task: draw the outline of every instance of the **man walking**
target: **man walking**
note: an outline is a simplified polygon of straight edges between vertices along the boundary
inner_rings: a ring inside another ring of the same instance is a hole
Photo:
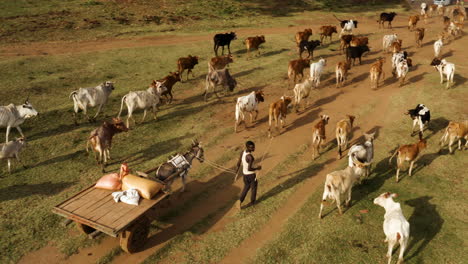
[[[240,198],[237,204],[238,209],[241,210],[241,205],[244,200],[248,192],[251,188],[251,205],[254,205],[256,200],[257,184],[258,184],[255,171],[257,170],[261,170],[262,166],[253,167],[254,159],[252,154],[255,150],[255,144],[251,141],[246,141],[246,149],[242,152],[237,165],[237,171],[239,171],[240,166],[242,163],[242,170],[244,185]]]

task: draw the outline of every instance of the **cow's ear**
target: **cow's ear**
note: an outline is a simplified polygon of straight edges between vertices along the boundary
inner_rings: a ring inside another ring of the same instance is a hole
[[[398,194],[396,193],[392,193],[391,196],[393,198],[397,198],[398,196]]]
[[[391,195],[391,193],[389,192],[387,192],[383,194],[384,199],[385,198],[389,198]]]

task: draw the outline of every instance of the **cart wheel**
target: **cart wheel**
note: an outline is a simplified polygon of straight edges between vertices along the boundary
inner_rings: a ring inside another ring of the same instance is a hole
[[[93,228],[87,225],[79,223],[80,222],[75,222],[78,229],[79,230],[84,234],[86,234],[86,235],[91,233],[95,231],[96,229]]]
[[[132,253],[136,252],[143,247],[147,240],[149,232],[150,224],[149,220],[145,215],[143,217],[120,234],[120,245],[123,250],[128,253]]]

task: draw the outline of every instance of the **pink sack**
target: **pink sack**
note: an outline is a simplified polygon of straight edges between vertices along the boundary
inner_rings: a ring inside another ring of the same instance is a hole
[[[123,163],[121,166],[120,171],[119,173],[112,173],[102,176],[97,182],[95,186],[95,188],[110,190],[115,191],[121,190],[122,182],[122,178],[129,173],[129,169],[127,164]]]

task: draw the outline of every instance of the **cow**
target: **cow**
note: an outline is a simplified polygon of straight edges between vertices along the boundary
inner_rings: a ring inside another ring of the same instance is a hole
[[[347,114],[347,118],[339,121],[336,126],[335,133],[337,141],[338,151],[338,158],[341,159],[343,150],[344,150],[348,147],[348,143],[351,131],[352,131],[353,125],[356,116],[348,115]]]
[[[341,53],[344,52],[345,49],[350,46],[350,44],[351,40],[356,36],[350,35],[342,35],[340,39],[340,51]]]
[[[392,28],[392,24],[391,24],[394,18],[397,14],[394,12],[392,12],[388,13],[384,12],[380,14],[380,18],[377,22],[379,23],[379,28],[381,28],[381,25],[384,29],[384,22],[388,22],[388,27]]]
[[[351,66],[349,61],[341,61],[343,62],[338,62],[335,69],[336,75],[336,88],[341,87],[342,87],[345,82],[348,71],[349,70]]]
[[[468,146],[468,120],[458,122],[450,121],[447,127],[445,128],[444,133],[440,140],[440,148],[439,153],[440,153],[448,138],[449,140],[449,145],[448,143],[449,153],[453,153],[452,148],[453,143],[457,140],[458,140],[458,149],[461,150],[462,139],[464,138],[465,140],[465,144],[463,148],[465,150]]]
[[[447,89],[454,84],[453,80],[455,71],[455,64],[447,62],[445,59],[439,60],[438,58],[434,58],[430,65],[434,67],[440,74],[441,82],[442,85],[444,80],[444,75],[445,75],[447,79],[447,83],[446,87]]]
[[[179,74],[180,72],[181,79],[185,69],[187,69],[187,79],[188,81],[189,74],[192,73],[192,76],[195,77],[192,71],[194,68],[198,63],[199,58],[198,56],[194,56],[188,55],[188,57],[183,57],[178,59],[177,64]]]
[[[392,58],[392,74],[395,78],[396,76],[396,71],[397,65],[400,61],[409,59],[408,58],[408,55],[406,51],[401,52],[393,53]]]
[[[385,209],[384,221],[383,226],[384,233],[386,237],[385,242],[388,242],[388,250],[386,256],[388,259],[388,264],[390,264],[392,258],[393,248],[398,242],[400,245],[400,250],[397,264],[403,263],[403,255],[408,245],[410,229],[410,224],[405,218],[402,212],[401,208],[400,203],[394,202],[392,198],[396,198],[398,194],[386,192],[375,198],[373,202],[378,205]]]
[[[358,21],[356,20],[341,20],[338,18],[333,14],[333,15],[340,23],[340,27],[343,28],[344,28],[346,24],[352,21],[353,24],[356,29],[358,26]]]
[[[92,149],[95,154],[95,158],[98,164],[102,164],[102,172],[105,172],[105,167],[108,159],[111,159],[110,154],[110,150],[112,146],[112,139],[115,134],[129,131],[122,120],[118,118],[112,118],[112,122],[105,121],[101,126],[93,130],[87,140],[86,148],[86,152],[89,153],[89,144],[91,144]]]
[[[362,56],[365,52],[369,52],[370,50],[368,46],[360,46],[356,47],[348,47],[346,50],[346,58],[347,60],[350,64],[351,66],[351,58],[353,61],[352,65],[354,66],[355,64],[355,59],[357,58],[359,59],[359,63],[361,66],[361,60]]]
[[[397,40],[392,43],[390,47],[391,47],[391,51],[394,53],[399,53],[402,49],[402,40]]]
[[[308,57],[306,58],[310,58],[313,59],[313,52],[315,48],[321,45],[321,42],[318,40],[309,41],[305,40],[302,40],[299,44],[299,58],[302,58],[302,53],[307,50],[308,52]]]
[[[382,75],[382,80],[386,79],[385,78],[385,73],[383,70],[383,64],[385,63],[386,59],[384,58],[379,58],[375,63],[371,65],[370,72],[370,76],[371,88],[374,87],[374,89],[377,89],[379,85],[380,78]]]
[[[424,127],[428,125],[430,121],[431,118],[430,111],[424,104],[418,104],[414,109],[410,109],[405,112],[405,114],[410,116],[410,117],[413,121],[411,136],[413,136],[415,131],[414,132],[414,128],[418,125],[419,125],[419,132],[423,134]]]
[[[38,113],[31,104],[27,98],[23,105],[18,105],[10,104],[6,106],[0,106],[0,127],[6,127],[6,139],[5,143],[9,142],[9,134],[12,127],[17,129],[21,136],[25,137],[20,127],[21,123],[22,125],[26,119],[33,117],[38,115]]]
[[[383,38],[382,47],[382,51],[387,52],[388,52],[388,50],[394,42],[398,41],[398,35],[396,34],[393,34],[389,35],[384,35]]]
[[[404,85],[405,79],[410,67],[412,66],[411,61],[411,59],[405,59],[398,61],[396,65],[396,77],[400,79],[400,83],[399,85],[400,87]]]
[[[258,51],[258,55],[260,53],[259,48],[260,44],[265,43],[265,36],[263,35],[259,36],[253,37],[248,37],[245,41],[246,48],[248,53],[249,58],[250,56],[250,51],[251,49],[255,49]]]
[[[204,95],[205,101],[207,101],[207,97],[209,92],[209,89],[212,88],[215,94],[219,99],[219,97],[216,92],[216,86],[220,86],[227,87],[232,92],[237,85],[237,81],[230,75],[229,71],[226,67],[225,69],[219,70],[215,70],[208,73],[206,77],[206,83]]]
[[[425,28],[416,28],[415,35],[415,39],[417,47],[421,48],[420,47],[422,46],[422,42],[424,38],[425,34]]]
[[[438,6],[435,4],[430,4],[428,8],[428,13],[429,17],[432,17],[437,10]]]
[[[24,137],[20,137],[22,138],[17,138],[13,141],[8,141],[10,142],[0,144],[0,160],[4,160],[5,159],[7,160],[8,168],[8,173],[11,173],[11,159],[16,158],[18,162],[22,164],[25,169],[26,167],[21,161],[19,158],[19,153],[21,150],[26,144]]]
[[[269,109],[269,124],[268,135],[271,139],[271,127],[273,119],[275,122],[275,127],[277,130],[278,124],[278,119],[280,122],[280,129],[282,129],[284,125],[288,107],[291,102],[292,102],[292,98],[288,96],[282,96],[279,100],[275,102],[270,104]]]
[[[329,37],[330,41],[331,44],[332,40],[332,35],[333,33],[337,33],[337,29],[336,26],[332,26],[328,25],[326,26],[321,26],[319,29],[320,35],[320,39],[321,43],[325,43],[322,41],[328,37]]]
[[[299,45],[301,42],[302,41],[308,41],[309,38],[312,34],[312,29],[309,28],[302,31],[297,32],[295,36],[296,43],[299,47]]]
[[[320,146],[324,144],[326,139],[325,131],[325,127],[328,123],[329,119],[330,119],[328,115],[320,115],[320,120],[313,126],[312,131],[312,159],[315,160],[320,154]]]
[[[306,108],[308,105],[308,98],[313,87],[313,79],[309,78],[304,81],[304,82],[296,84],[293,90],[294,92],[294,106],[296,110],[298,113],[299,105],[302,99],[306,99]]]
[[[226,46],[227,44],[229,54],[231,54],[230,47],[230,45],[231,41],[237,39],[236,33],[234,32],[229,32],[231,33],[217,34],[215,35],[213,39],[214,43],[214,48],[215,56],[218,56],[218,49],[221,45],[222,49],[222,56],[224,53],[224,46]]]
[[[340,33],[340,37],[345,34],[353,34],[352,30],[355,28],[355,24],[353,20],[351,20],[346,23],[345,24],[342,28],[341,32]]]
[[[353,47],[362,46],[367,46],[369,42],[369,41],[368,37],[359,37],[353,36],[350,42],[349,41],[349,45]]]
[[[311,64],[310,69],[310,80],[311,78],[313,82],[315,87],[317,88],[320,83],[320,78],[325,66],[326,66],[326,60],[322,58],[317,62]]]
[[[398,184],[399,180],[399,174],[400,170],[403,166],[403,162],[408,161],[410,162],[409,175],[410,177],[412,174],[412,169],[415,162],[417,161],[418,157],[422,150],[424,150],[427,146],[427,142],[426,140],[422,138],[422,132],[419,132],[419,140],[417,143],[413,144],[403,145],[397,148],[397,149],[394,153],[390,158],[389,160],[389,164],[391,164],[391,161],[396,154],[397,156],[397,164],[396,181]]]
[[[107,101],[112,91],[115,89],[113,83],[109,81],[107,81],[95,87],[84,88],[80,88],[70,93],[69,98],[73,99],[74,105],[74,116],[75,124],[78,125],[77,119],[77,115],[80,110],[82,110],[84,114],[89,121],[94,121],[100,112],[103,106]],[[98,109],[95,115],[91,120],[87,114],[87,107],[96,107],[97,105]]]
[[[375,133],[370,134],[364,133],[365,142],[362,144],[356,144],[351,147],[348,152],[348,166],[351,167],[357,166],[357,165],[362,167],[365,166],[365,170],[360,172],[360,174],[364,174],[365,178],[369,176],[371,171],[371,165],[373,161],[374,153],[374,147],[373,142],[375,137]]]
[[[177,82],[181,82],[181,74],[178,72],[170,72],[169,75],[168,75],[161,79],[157,80],[157,81],[162,83],[166,88],[166,92],[165,90],[161,95],[164,95],[167,101],[169,95],[170,97],[169,102],[167,103],[171,104],[173,99],[172,91],[173,87]]]
[[[237,100],[235,112],[235,132],[237,132],[237,126],[241,124],[244,120],[245,123],[245,114],[247,111],[250,115],[250,123],[256,120],[258,115],[258,105],[260,102],[264,102],[264,92],[260,90],[261,91],[254,91],[247,95],[246,96],[238,97]],[[253,118],[252,112],[255,112],[255,117]]]
[[[146,116],[147,110],[152,110],[153,114],[155,120],[157,120],[156,112],[158,105],[160,102],[160,97],[163,92],[167,90],[167,88],[159,82],[153,81],[151,85],[146,91],[134,91],[130,92],[122,97],[120,110],[118,114],[118,118],[120,118],[123,108],[123,104],[125,103],[127,107],[128,112],[128,116],[126,122],[127,128],[130,128],[130,119],[134,119],[133,120],[136,125],[136,122],[132,115],[133,111],[137,109],[143,109],[144,111],[143,117],[141,122],[144,122]]]
[[[219,70],[224,69],[229,63],[233,63],[233,59],[232,55],[226,55],[222,56],[212,57],[208,63],[208,71]]]
[[[301,75],[301,79],[299,80],[302,80],[303,76],[303,72],[305,68],[309,68],[310,66],[310,60],[308,59],[299,59],[295,60],[291,60],[288,65],[288,77],[290,82],[292,78],[295,85],[296,81],[296,79],[297,75]]]
[[[418,15],[413,15],[409,17],[408,28],[408,30],[414,29],[416,27],[417,23],[420,20],[420,16]]]
[[[444,30],[447,30],[450,25],[451,21],[449,17],[445,16],[444,15],[443,20]]]

